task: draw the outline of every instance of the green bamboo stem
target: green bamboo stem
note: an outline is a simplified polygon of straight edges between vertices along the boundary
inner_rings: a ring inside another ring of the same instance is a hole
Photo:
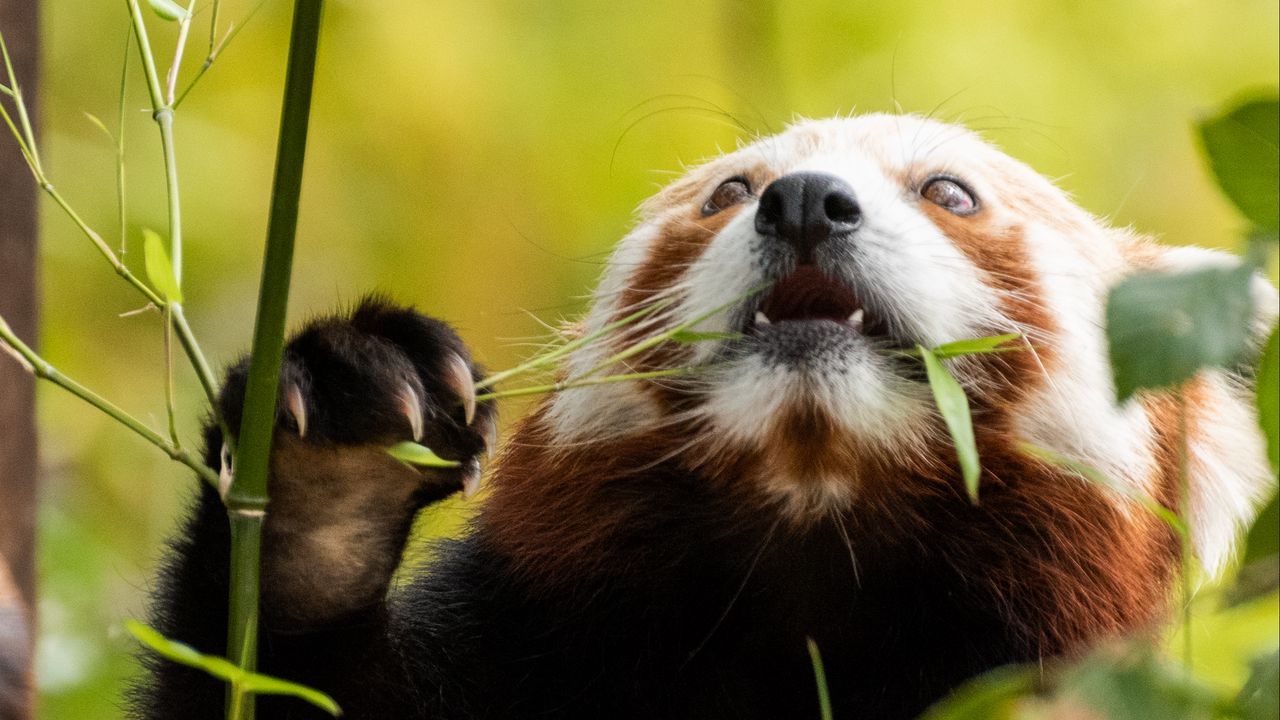
[[[231,568],[227,647],[236,665],[247,670],[255,669],[261,533],[267,507],[269,457],[275,421],[289,287],[323,0],[297,0],[294,11],[265,255],[239,445],[236,451],[233,480],[224,499],[231,521]],[[239,707],[233,707],[232,692],[228,690],[228,720],[251,720],[255,714],[255,700],[249,695]]]
[[[186,450],[169,443],[158,433],[114,404],[63,374],[55,367],[36,353],[16,336],[4,320],[0,317],[0,341],[14,351],[18,359],[36,378],[47,381],[64,389],[110,417],[162,451],[172,459],[187,466],[196,472],[199,477],[214,487],[218,486],[218,474]]]

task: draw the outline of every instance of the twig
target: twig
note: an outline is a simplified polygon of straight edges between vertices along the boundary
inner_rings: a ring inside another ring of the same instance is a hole
[[[165,453],[172,459],[185,465],[195,471],[200,478],[216,489],[219,475],[187,451],[168,442],[160,435],[119,407],[63,374],[36,353],[16,336],[6,322],[0,317],[0,338],[4,343],[36,378],[48,381],[64,389],[109,416]]]
[[[227,33],[219,43],[213,45],[213,29],[211,29],[211,49],[208,55],[196,73],[171,106],[176,110],[212,66],[214,62],[228,46],[231,42],[265,4],[267,0],[260,0],[239,24],[232,23],[229,27]],[[215,22],[218,4],[216,0],[214,6]]]
[[[179,30],[174,55],[166,80],[166,104],[172,108],[178,76],[195,8],[196,0],[190,0],[186,14],[179,20]]]

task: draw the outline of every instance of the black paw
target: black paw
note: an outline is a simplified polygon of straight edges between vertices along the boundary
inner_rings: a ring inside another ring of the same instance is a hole
[[[497,421],[491,404],[475,403],[474,383],[483,377],[462,341],[447,324],[378,298],[367,298],[351,314],[312,321],[288,342],[283,359],[276,431],[292,432],[308,444],[338,448],[345,446],[386,446],[409,440],[425,445],[441,457],[461,463],[459,471],[435,473],[458,481],[453,489],[472,489],[479,476],[479,458],[492,449]],[[248,362],[243,360],[230,372],[219,404],[233,433],[238,433]]]

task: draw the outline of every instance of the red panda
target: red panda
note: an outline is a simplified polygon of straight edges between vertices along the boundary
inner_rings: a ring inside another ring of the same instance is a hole
[[[1130,231],[1109,228],[1040,176],[964,129],[913,116],[868,116],[802,123],[696,167],[643,205],[640,221],[615,252],[579,332],[593,336],[646,308],[643,318],[568,355],[561,376],[570,380],[609,364],[628,374],[689,367],[690,373],[574,388],[549,397],[518,424],[489,471],[489,491],[466,538],[452,543],[402,592],[385,594],[416,509],[472,482],[494,421],[489,403],[474,406],[472,382],[484,376],[444,324],[379,300],[310,325],[288,347],[264,558],[263,668],[331,691],[354,717],[507,718],[552,717],[716,718],[817,716],[805,639],[821,647],[838,717],[912,718],[969,676],[995,666],[1076,653],[1102,639],[1151,627],[1161,619],[1180,553],[1172,531],[1127,498],[1025,451],[1029,442],[1097,469],[1123,488],[1185,513],[1202,564],[1220,570],[1269,478],[1244,379],[1228,371],[1203,371],[1180,396],[1153,391],[1117,405],[1101,330],[1106,291],[1128,273],[1225,261],[1204,250],[1164,248]],[[215,493],[206,492],[166,571],[156,613],[163,630],[217,652],[223,634],[226,534]],[[911,348],[1005,333],[1024,337],[1024,351],[949,361],[970,400],[982,471],[978,504],[967,499],[954,451]],[[139,706],[147,717],[215,717],[219,689],[198,675],[162,665]],[[407,438],[419,439],[463,469],[418,471],[397,464],[378,449]],[[679,326],[698,333],[699,342],[659,343],[618,363],[609,360],[636,339]],[[1276,290],[1257,279],[1258,334],[1275,321]],[[235,424],[243,380],[243,366],[232,371],[222,409]],[[1183,508],[1178,485],[1181,422],[1186,430],[1190,504]],[[218,461],[219,435],[210,429],[210,462]]]

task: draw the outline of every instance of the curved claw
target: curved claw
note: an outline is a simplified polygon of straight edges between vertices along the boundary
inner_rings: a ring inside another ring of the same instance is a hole
[[[300,388],[297,384],[290,384],[285,395],[285,409],[293,418],[297,427],[299,437],[305,437],[307,430],[307,415],[305,403]]]
[[[464,409],[465,422],[469,426],[474,419],[476,408],[476,396],[473,378],[469,367],[462,357],[450,351],[446,360],[444,379],[449,388],[457,395]]]
[[[401,411],[406,417],[409,423],[413,440],[416,442],[422,439],[424,431],[423,408],[417,392],[410,384],[404,383],[401,388],[399,396],[401,407]]]
[[[474,496],[479,492],[482,474],[482,470],[478,461],[472,459],[464,464],[462,471],[462,483],[463,487],[462,492],[464,498],[470,498]]]

